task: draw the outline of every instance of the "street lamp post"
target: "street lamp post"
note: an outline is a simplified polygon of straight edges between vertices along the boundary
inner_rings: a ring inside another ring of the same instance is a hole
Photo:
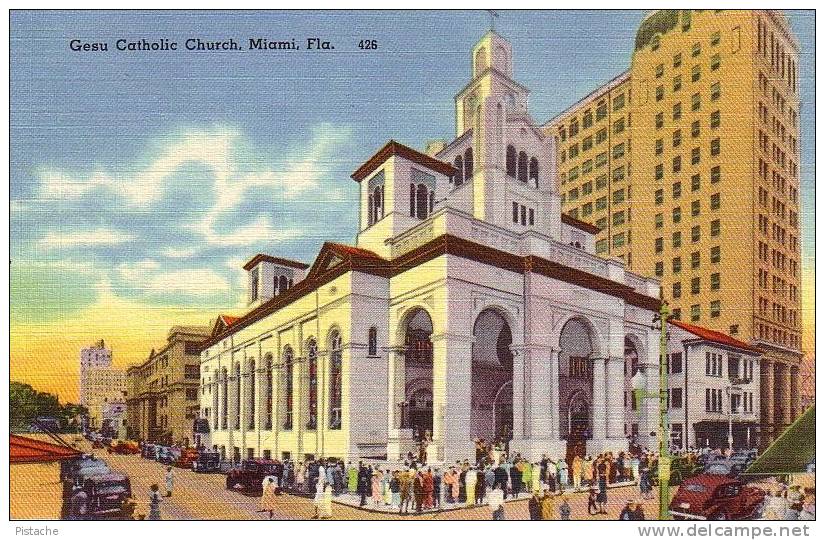
[[[667,402],[668,383],[667,354],[667,321],[670,314],[667,303],[663,301],[658,314],[654,317],[654,321],[658,321],[660,325],[659,384],[659,392],[647,392],[644,378],[638,372],[632,379],[634,391],[637,397],[637,402],[641,403],[642,399],[658,399],[659,405],[659,428],[658,432],[659,446],[658,474],[659,482],[659,520],[665,520],[669,518],[669,486],[671,457],[669,451],[669,428]]]

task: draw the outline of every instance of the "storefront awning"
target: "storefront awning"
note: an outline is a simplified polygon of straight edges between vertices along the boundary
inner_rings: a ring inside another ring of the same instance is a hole
[[[82,453],[79,451],[68,447],[14,434],[10,434],[10,463],[40,463],[65,460],[79,457]]]
[[[766,451],[742,474],[756,476],[773,476],[807,472],[808,466],[815,457],[815,406],[812,406],[772,443]]]

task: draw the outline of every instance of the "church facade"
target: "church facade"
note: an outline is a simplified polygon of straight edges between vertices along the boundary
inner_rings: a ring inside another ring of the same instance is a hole
[[[429,460],[448,461],[474,457],[476,439],[508,441],[510,450],[529,457],[626,450],[630,440],[654,448],[659,402],[649,399],[633,408],[626,402],[633,375],[641,369],[649,390],[658,389],[658,334],[652,319],[659,306],[659,282],[628,272],[621,261],[595,256],[594,227],[561,214],[552,137],[545,136],[528,113],[528,90],[512,79],[512,46],[498,34],[489,31],[471,50],[471,81],[455,96],[456,130],[454,141],[429,143],[424,153],[391,140],[351,175],[360,187],[359,229],[355,247],[326,242],[312,265],[259,254],[244,267],[250,272],[250,310],[240,318],[219,317],[201,353],[201,413],[211,426],[208,441],[229,459],[245,457],[318,457],[398,459],[417,448],[417,438],[430,437]]]

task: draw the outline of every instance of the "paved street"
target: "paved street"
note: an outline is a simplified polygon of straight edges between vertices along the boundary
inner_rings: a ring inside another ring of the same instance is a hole
[[[197,474],[189,470],[175,468],[175,487],[172,498],[164,498],[161,511],[163,519],[211,519],[234,520],[266,519],[267,515],[258,511],[258,498],[226,490],[224,486],[225,478],[223,474]],[[106,460],[112,468],[127,474],[131,478],[134,497],[139,503],[137,513],[145,515],[148,511],[149,485],[158,483],[163,491],[165,467],[153,461],[143,459],[136,455],[116,455],[96,450],[97,455]],[[616,519],[627,499],[637,497],[636,487],[622,487],[609,490],[608,515],[587,516],[587,493],[570,494],[569,498],[573,519]],[[276,519],[310,519],[314,514],[313,500],[291,495],[281,495],[281,507],[276,514]],[[403,516],[403,519],[458,519],[481,520],[490,519],[491,511],[488,505],[418,516]],[[364,520],[399,519],[399,515],[376,512],[333,504],[333,519],[360,519]],[[506,519],[528,519],[527,501],[518,501],[505,504]],[[657,511],[657,503],[655,499],[645,503],[645,516],[654,517]]]

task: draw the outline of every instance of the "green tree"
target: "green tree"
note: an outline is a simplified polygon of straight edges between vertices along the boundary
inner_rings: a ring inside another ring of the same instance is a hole
[[[38,391],[28,384],[10,381],[10,427],[12,431],[27,430],[37,417],[47,416],[56,418],[60,423],[61,431],[76,431],[79,427],[79,417],[88,413],[87,409],[83,406],[69,403],[61,405],[57,396],[53,394]]]

